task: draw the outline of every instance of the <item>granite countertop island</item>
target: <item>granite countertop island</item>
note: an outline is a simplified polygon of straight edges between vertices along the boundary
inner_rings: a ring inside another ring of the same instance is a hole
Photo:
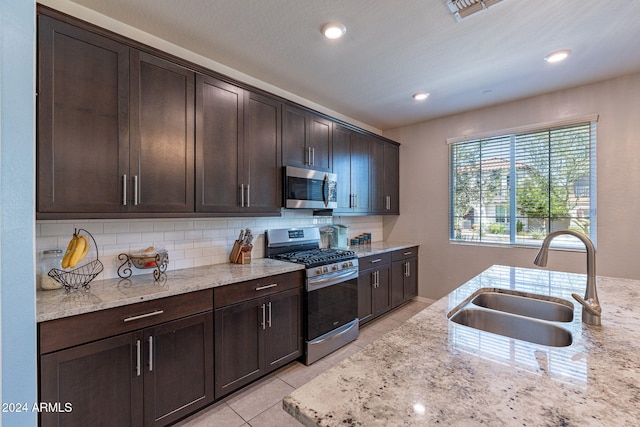
[[[571,293],[585,294],[586,275],[535,269],[493,266],[341,363],[285,397],[283,404],[286,411],[306,426],[412,426],[417,425],[566,426],[604,425],[611,426],[636,426],[640,417],[640,281],[605,277],[597,277],[598,294],[603,310],[601,327],[584,325],[581,320],[581,306],[571,298]],[[465,304],[473,293],[482,288],[508,289],[562,298],[574,303],[574,320],[564,325],[573,335],[573,343],[565,347],[551,347],[508,338],[456,324],[448,320],[447,314]]]

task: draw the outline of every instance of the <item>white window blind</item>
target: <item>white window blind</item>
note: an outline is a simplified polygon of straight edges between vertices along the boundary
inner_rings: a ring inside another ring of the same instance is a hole
[[[450,240],[455,241],[500,244],[539,245],[547,234],[558,229],[571,229],[587,234],[595,244],[596,184],[596,121],[539,129],[515,133],[457,141],[450,144]],[[569,236],[553,240],[556,245],[571,247],[580,247],[578,240]]]

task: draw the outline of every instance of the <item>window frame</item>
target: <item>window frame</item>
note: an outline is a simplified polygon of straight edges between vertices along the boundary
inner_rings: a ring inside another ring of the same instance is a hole
[[[449,159],[449,217],[449,242],[453,244],[480,246],[516,247],[536,248],[541,245],[542,239],[534,239],[530,243],[517,240],[517,205],[516,201],[517,181],[513,179],[516,171],[516,163],[513,151],[515,138],[524,134],[532,134],[542,132],[550,132],[554,130],[575,126],[589,125],[589,174],[588,178],[589,186],[589,237],[595,246],[597,242],[597,124],[599,117],[596,113],[592,115],[551,122],[540,123],[479,134],[465,135],[447,139]],[[510,218],[505,222],[508,228],[509,240],[504,242],[485,240],[467,240],[456,238],[455,194],[454,189],[455,178],[454,157],[453,150],[458,144],[491,139],[492,138],[509,138],[511,147],[510,170],[507,177],[509,196]],[[584,249],[583,244],[576,239],[569,239],[569,242],[561,242],[556,238],[552,243],[552,247],[564,249]],[[549,234],[549,227],[546,228],[545,235]]]

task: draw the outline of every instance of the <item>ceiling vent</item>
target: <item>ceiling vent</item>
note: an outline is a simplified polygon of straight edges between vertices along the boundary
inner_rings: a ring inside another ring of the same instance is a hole
[[[457,20],[459,22],[469,16],[486,9],[502,1],[503,0],[446,0],[447,5]]]

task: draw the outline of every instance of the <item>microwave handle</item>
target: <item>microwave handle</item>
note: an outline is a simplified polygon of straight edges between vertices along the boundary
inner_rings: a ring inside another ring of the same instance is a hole
[[[325,207],[328,207],[329,199],[329,178],[328,174],[324,174],[323,187],[323,193],[322,191],[323,196],[323,200]]]

